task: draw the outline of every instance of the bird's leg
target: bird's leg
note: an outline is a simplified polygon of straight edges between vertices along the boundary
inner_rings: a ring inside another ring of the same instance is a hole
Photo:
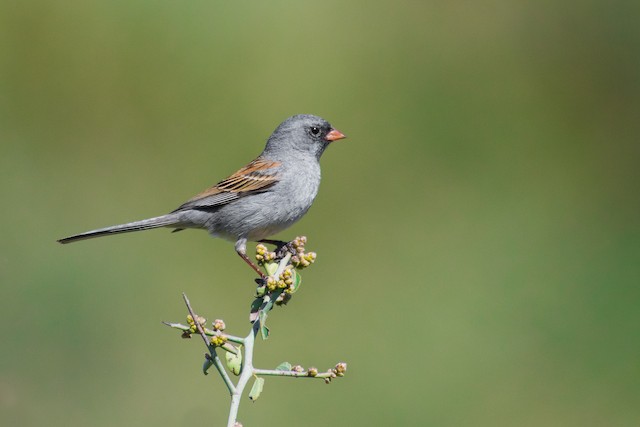
[[[246,254],[240,253],[238,251],[238,254],[261,278],[262,279],[266,279],[267,276],[260,270],[258,266],[253,263],[248,257]]]
[[[276,246],[276,250],[280,250],[280,249],[288,244],[288,242],[278,240],[264,239],[263,239],[258,242],[263,243],[270,244]]]
[[[276,258],[281,259],[289,252],[293,255],[297,254],[293,247],[292,242],[287,242],[278,240],[264,239],[259,241],[261,243],[271,244],[276,246]]]
[[[235,247],[236,251],[241,258],[259,275],[261,279],[266,279],[267,276],[263,273],[257,265],[252,262],[246,254],[246,246],[247,238],[241,238],[236,242]]]

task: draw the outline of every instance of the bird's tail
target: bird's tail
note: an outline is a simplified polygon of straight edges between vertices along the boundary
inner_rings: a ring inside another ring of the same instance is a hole
[[[147,219],[98,229],[71,236],[58,240],[59,243],[65,244],[77,241],[110,235],[152,229],[174,225],[178,226],[180,223],[177,215],[173,214],[168,214],[161,216]]]

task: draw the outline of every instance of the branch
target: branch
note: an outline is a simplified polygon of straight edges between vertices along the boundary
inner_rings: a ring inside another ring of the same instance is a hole
[[[185,325],[180,323],[176,323],[168,322],[163,321],[162,323],[167,326],[184,331],[185,332],[189,333],[191,329],[191,326]],[[242,345],[244,344],[244,338],[239,337],[227,334],[224,335],[228,341]],[[205,335],[213,337],[214,336],[220,336],[220,333],[217,331],[213,331],[203,326],[203,328]],[[236,353],[232,350],[227,350],[230,351]]]
[[[236,386],[236,390],[232,393],[232,397],[227,427],[234,427],[236,423],[241,397],[246,386],[251,378],[254,374],[253,359],[253,354],[255,338],[259,331],[264,327],[261,320],[263,317],[259,316],[253,321],[251,331],[244,340],[245,356],[244,362],[241,374]],[[288,265],[292,255],[289,252],[280,262],[276,271],[270,277],[279,277]],[[270,298],[263,306],[260,311],[264,313],[268,312],[273,306],[273,302]]]
[[[183,298],[192,319],[209,352],[209,357],[206,359],[211,362],[216,368],[221,376],[231,395],[235,394],[236,389],[226,371],[222,365],[215,349],[211,344],[207,336],[201,323],[199,317],[194,313],[187,295],[183,291]],[[206,375],[206,369],[204,369],[205,373]]]
[[[203,369],[205,375],[211,366],[215,366],[228,389],[231,396],[231,401],[227,427],[235,427],[240,426],[237,419],[241,398],[252,377],[257,378],[249,394],[250,399],[255,400],[260,396],[264,383],[264,377],[273,376],[300,378],[319,378],[330,384],[333,378],[344,376],[347,367],[346,363],[339,363],[333,368],[321,373],[315,368],[305,369],[298,365],[292,367],[287,361],[274,370],[258,369],[253,366],[253,360],[256,337],[259,333],[263,339],[268,339],[269,331],[265,324],[268,314],[274,306],[286,304],[300,287],[301,279],[298,270],[313,264],[317,255],[312,252],[305,253],[306,237],[298,237],[290,243],[270,241],[278,246],[277,252],[269,252],[265,245],[259,244],[256,249],[256,259],[264,268],[268,275],[266,279],[257,281],[256,297],[251,307],[250,316],[251,328],[247,336],[243,338],[223,333],[226,324],[221,320],[216,318],[211,329],[206,328],[206,318],[196,315],[186,294],[182,294],[188,311],[187,324],[163,322],[167,326],[180,330],[183,338],[190,338],[193,333],[198,333],[207,347]],[[219,347],[226,352],[226,366],[233,374],[239,375],[238,382],[234,385],[217,352]]]
[[[334,368],[320,374],[316,368],[312,367],[306,370],[299,365],[293,366],[291,369],[287,370],[276,369],[274,370],[254,369],[254,375],[290,377],[303,378],[315,378],[324,379],[327,384],[334,378],[343,376],[347,368],[347,364],[343,362],[339,362]]]

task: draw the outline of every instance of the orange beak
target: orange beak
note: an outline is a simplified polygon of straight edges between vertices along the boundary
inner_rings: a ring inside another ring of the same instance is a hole
[[[330,142],[332,142],[341,139],[346,138],[346,136],[339,131],[335,129],[333,129],[326,135],[325,139]]]

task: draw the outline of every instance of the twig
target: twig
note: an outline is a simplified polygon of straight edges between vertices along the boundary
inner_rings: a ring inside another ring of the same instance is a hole
[[[190,315],[193,320],[196,327],[207,347],[209,347],[210,343],[206,335],[202,326],[198,321],[196,315],[193,310],[191,306],[190,302],[186,294],[183,291],[182,295]]]
[[[186,293],[183,292],[183,298],[193,321],[209,352],[211,361],[221,376],[231,395],[233,396],[236,391],[236,388],[230,378],[220,360],[214,348],[210,345],[210,342],[202,326],[199,322],[192,308]]]
[[[230,378],[218,356],[217,351],[214,349],[210,350],[211,356],[211,360],[219,373],[223,379],[229,391],[232,396],[236,392],[236,388]]]
[[[167,326],[184,331],[190,331],[192,327],[179,323],[175,323],[163,321],[162,323]],[[242,345],[244,344],[244,338],[239,337],[231,335],[225,333],[224,335],[227,341]],[[207,329],[208,328],[203,328],[205,335],[210,336],[216,336],[217,332]]]
[[[256,257],[263,265],[268,275],[262,282],[258,282],[255,298],[251,306],[249,319],[252,327],[245,338],[226,334],[224,322],[220,319],[214,320],[212,329],[207,329],[204,318],[196,315],[186,294],[182,294],[184,301],[189,313],[187,324],[162,322],[168,326],[182,331],[182,338],[188,338],[197,331],[207,348],[203,370],[205,375],[213,364],[224,382],[231,396],[231,400],[227,427],[238,427],[237,419],[241,400],[247,385],[253,377],[256,381],[249,394],[249,399],[256,400],[261,393],[265,375],[295,378],[320,378],[329,384],[334,378],[343,376],[347,368],[347,363],[341,362],[325,372],[320,372],[314,367],[305,370],[300,365],[292,366],[287,362],[283,362],[275,369],[256,369],[253,364],[254,350],[258,333],[265,339],[269,336],[269,330],[266,325],[267,316],[276,304],[286,304],[298,289],[301,279],[296,270],[306,267],[315,261],[316,254],[312,252],[304,253],[306,237],[298,237],[290,243],[289,251],[282,254],[268,251],[264,245],[256,247]],[[226,352],[227,363],[223,364],[217,352],[218,348]],[[239,376],[236,385],[231,381],[228,370]]]
[[[317,373],[315,376],[309,375],[308,371],[300,371],[302,372],[294,371],[269,370],[263,369],[254,369],[254,375],[271,376],[296,377],[303,378],[332,378],[336,376],[335,373],[330,371],[321,373]]]

